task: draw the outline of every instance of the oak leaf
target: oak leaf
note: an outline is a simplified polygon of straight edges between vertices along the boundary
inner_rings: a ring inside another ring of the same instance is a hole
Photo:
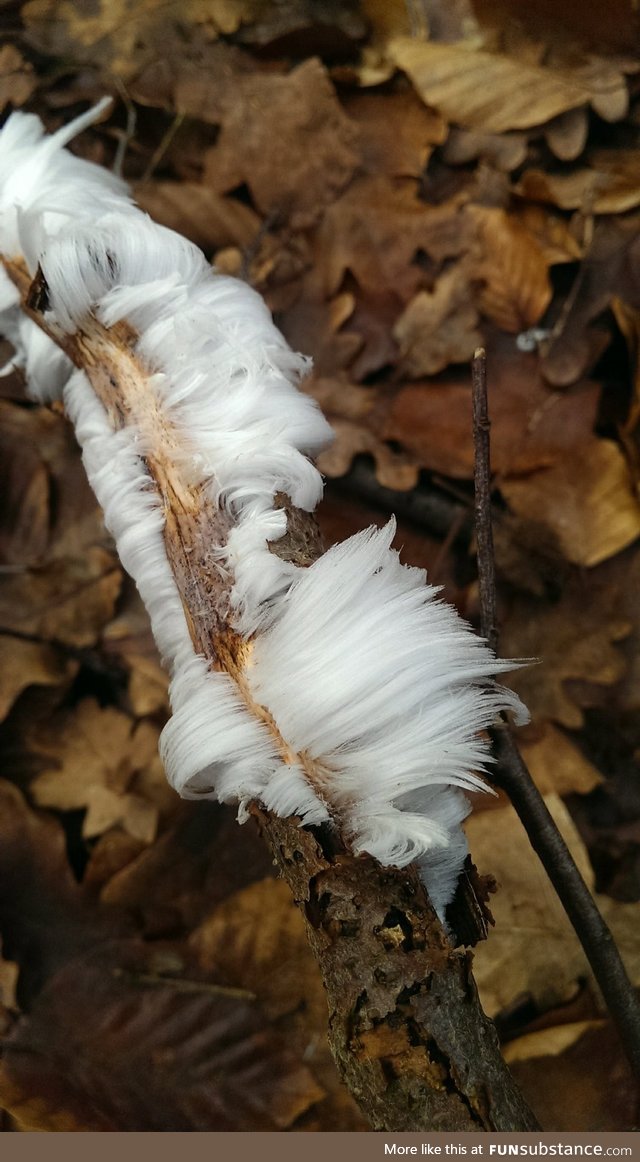
[[[466,264],[460,263],[452,266],[439,277],[432,291],[421,290],[414,297],[396,323],[393,332],[401,353],[401,369],[410,379],[435,374],[451,364],[467,362],[482,342],[477,309],[473,300],[473,287]]]
[[[35,731],[30,747],[51,762],[31,783],[30,792],[37,804],[63,811],[86,809],[82,834],[88,839],[120,824],[134,837],[150,844],[155,837],[159,814],[158,804],[136,792],[134,784],[136,774],[157,761],[157,731],[144,722],[135,727],[130,718],[114,708],[102,708],[88,698],[61,720]]]
[[[251,74],[238,77],[232,95],[228,95],[221,117],[218,142],[206,153],[204,180],[212,191],[223,194],[244,182],[249,187],[257,209],[278,221],[288,221],[295,230],[310,226],[348,184],[358,164],[355,128],[343,112],[325,69],[317,59],[309,59],[286,76]]]

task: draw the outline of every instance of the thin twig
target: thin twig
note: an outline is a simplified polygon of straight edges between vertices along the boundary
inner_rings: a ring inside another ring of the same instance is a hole
[[[113,172],[119,177],[122,177],[125,157],[129,145],[135,135],[137,123],[137,115],[135,106],[131,100],[124,84],[119,77],[115,75],[114,80],[126,110],[127,115],[126,126],[120,134],[112,168]]]
[[[580,941],[616,1026],[627,1056],[636,1074],[640,1077],[640,1002],[626,971],[612,935],[602,916],[521,756],[508,721],[504,718],[491,732],[498,765],[494,780],[508,795]],[[497,648],[497,637],[495,567],[491,529],[490,482],[490,453],[485,352],[481,349],[475,352],[472,369],[475,450],[475,471],[478,566],[482,632]]]
[[[498,638],[494,548],[491,509],[490,452],[490,423],[487,398],[486,353],[483,347],[475,351],[472,363],[473,436],[474,446],[475,520],[478,566],[481,594],[481,631],[492,650],[496,651]]]
[[[185,119],[185,113],[177,113],[166,131],[148,163],[139,183],[141,186],[150,181],[157,168],[164,157],[178,131],[181,127]]]

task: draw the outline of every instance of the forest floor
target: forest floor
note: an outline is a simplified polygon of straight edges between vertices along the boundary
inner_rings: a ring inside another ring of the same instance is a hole
[[[336,441],[319,459],[328,487],[318,516],[327,545],[396,512],[402,560],[423,567],[465,617],[477,625],[470,358],[480,344],[487,347],[501,655],[540,660],[510,678],[532,714],[519,736],[526,761],[616,937],[634,984],[640,986],[640,163],[640,66],[637,15],[620,0],[599,17],[567,4],[561,29],[540,5],[499,4],[240,0],[29,1],[2,5],[1,108],[36,112],[52,130],[110,92],[114,108],[71,147],[87,159],[122,170],[144,210],[197,243],[218,268],[247,280],[264,295],[290,345],[314,358],[306,385],[336,428]],[[230,807],[180,802],[165,782],[156,746],[168,709],[166,685],[139,596],[121,568],[86,479],[72,432],[60,411],[33,406],[18,372],[0,379],[0,934],[1,1105],[6,1130],[364,1130],[362,1117],[338,1079],[325,1039],[326,1003],[302,922],[251,822],[240,828]],[[545,1130],[625,1130],[639,1123],[638,1095],[575,936],[505,797],[478,796],[467,828],[474,862],[497,880],[490,937],[473,952],[483,1007],[497,1022],[507,1060]]]

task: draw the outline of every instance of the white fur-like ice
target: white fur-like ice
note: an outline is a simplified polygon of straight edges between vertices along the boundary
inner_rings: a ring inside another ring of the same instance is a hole
[[[307,569],[283,561],[268,548],[287,532],[287,515],[275,498],[282,492],[299,508],[312,513],[321,497],[322,481],[311,459],[328,441],[331,431],[314,402],[297,389],[309,363],[285,344],[260,296],[240,281],[215,273],[194,245],[154,223],[133,205],[120,179],[69,154],[63,146],[99,114],[98,108],[48,138],[36,117],[15,112],[0,133],[0,250],[6,258],[20,257],[33,275],[40,266],[48,289],[47,319],[70,334],[91,314],[109,328],[124,319],[138,333],[137,358],[165,423],[174,433],[174,468],[187,484],[202,484],[213,501],[234,518],[227,543],[211,546],[211,564],[229,576],[232,626],[253,644],[241,689],[195,654],[164,544],[164,510],[144,460],[149,434],[130,427],[115,432],[89,382],[20,310],[19,297],[3,271],[0,280],[0,326],[13,343],[35,397],[46,403],[62,394],[78,435],[88,473],[121,557],[147,604],[156,641],[171,673],[172,718],[162,734],[161,751],[170,782],[183,795],[239,803],[241,813],[253,798],[280,816],[299,816],[307,825],[333,821],[355,853],[367,852],[386,865],[401,867],[416,860],[440,916],[452,898],[467,848],[461,824],[470,807],[463,791],[482,788],[480,773],[490,759],[483,732],[503,709],[526,714],[517,697],[494,681],[514,664],[500,661],[428,584],[422,571],[403,566],[391,546],[395,525],[367,530],[333,548]]]

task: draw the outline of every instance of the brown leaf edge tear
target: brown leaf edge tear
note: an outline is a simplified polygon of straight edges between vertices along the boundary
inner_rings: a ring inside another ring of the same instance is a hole
[[[282,819],[253,808],[277,864],[304,913],[310,945],[320,967],[329,1003],[329,1040],[340,1074],[373,1126],[377,1130],[525,1131],[539,1128],[501,1056],[495,1029],[482,1010],[471,971],[471,955],[449,943],[414,869],[384,869],[372,857],[350,855],[329,829],[301,829],[296,818]],[[145,463],[164,500],[167,518],[164,538],[195,648],[217,669],[224,668],[241,682],[242,655],[247,646],[225,623],[226,595],[214,589],[208,564],[208,545],[224,540],[230,517],[214,508],[201,492],[174,478],[170,461],[158,447]],[[91,317],[71,336],[42,318],[42,277],[33,285],[22,262],[5,260],[5,268],[21,293],[24,309],[87,375],[116,430],[142,410],[154,411],[144,372],[133,353],[137,336],[123,323],[108,330]],[[285,496],[279,502],[287,509],[289,533],[281,550],[301,564],[310,564],[320,553],[315,517],[294,509]]]

